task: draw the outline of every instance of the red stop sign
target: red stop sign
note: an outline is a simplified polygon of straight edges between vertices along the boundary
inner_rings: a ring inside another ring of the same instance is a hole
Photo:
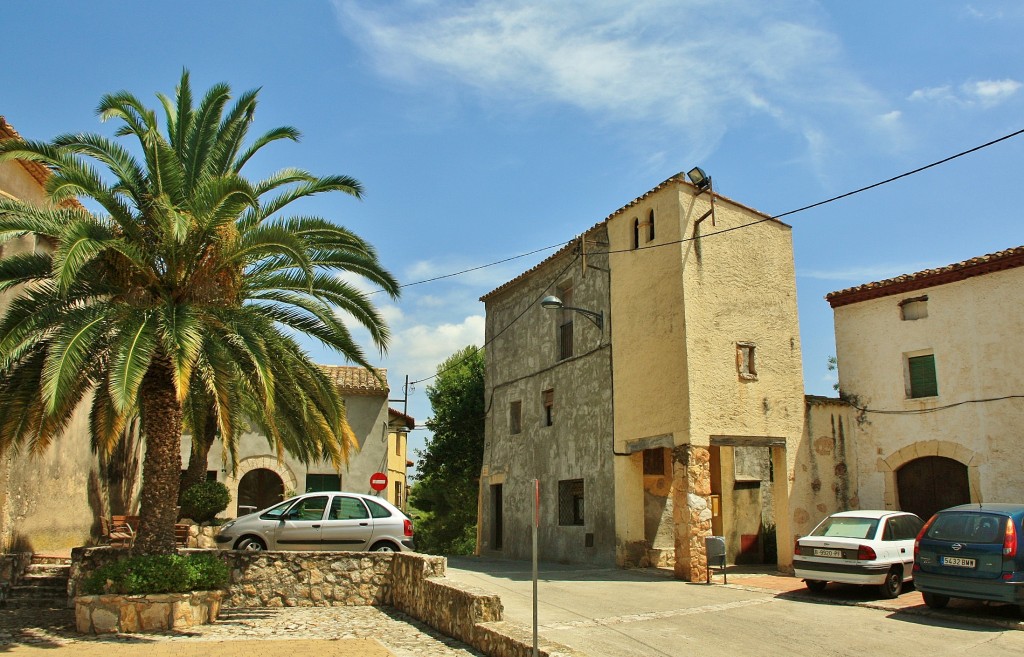
[[[373,490],[378,491],[384,490],[388,484],[388,479],[386,474],[379,472],[377,472],[370,477],[370,485]]]

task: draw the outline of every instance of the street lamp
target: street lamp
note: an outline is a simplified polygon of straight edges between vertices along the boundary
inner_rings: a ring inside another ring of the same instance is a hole
[[[564,305],[561,299],[556,296],[547,296],[540,302],[543,308],[551,310],[569,310],[582,314],[595,324],[598,328],[603,330],[603,311],[593,311],[581,308],[568,306]]]

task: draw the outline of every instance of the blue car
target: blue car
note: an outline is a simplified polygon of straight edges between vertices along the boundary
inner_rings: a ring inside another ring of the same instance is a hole
[[[1024,551],[1019,540],[1024,531],[1024,504],[985,504],[963,505],[943,510],[934,515],[923,527],[915,543],[914,582],[929,607],[937,609],[944,608],[952,597],[994,601],[1017,604],[1024,614]]]

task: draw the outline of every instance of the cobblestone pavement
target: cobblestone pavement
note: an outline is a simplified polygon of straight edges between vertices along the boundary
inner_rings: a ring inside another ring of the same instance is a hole
[[[319,657],[388,657],[483,657],[481,653],[422,624],[390,607],[311,607],[267,609],[224,609],[217,623],[178,632],[92,637],[75,632],[73,610],[0,610],[0,652],[27,654],[46,648],[51,655],[54,648],[66,647],[78,657],[125,654],[120,646],[146,647],[148,654],[183,654],[184,644],[204,642],[204,655],[257,657],[263,655],[279,657],[286,650],[290,657],[313,655]],[[369,646],[378,644],[386,650],[371,650]],[[283,648],[272,648],[283,643]]]

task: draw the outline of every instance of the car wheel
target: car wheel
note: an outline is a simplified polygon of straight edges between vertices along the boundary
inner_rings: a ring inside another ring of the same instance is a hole
[[[398,551],[392,543],[385,541],[381,541],[374,544],[370,549],[370,551],[375,552],[381,552],[390,553]]]
[[[925,592],[922,593],[925,604],[930,608],[935,609],[942,609],[946,607],[950,599],[949,596],[938,594]]]
[[[810,591],[818,593],[824,591],[827,585],[827,581],[819,580],[811,580],[809,579],[804,581],[806,586]]]
[[[266,550],[266,544],[260,539],[256,537],[244,537],[238,541],[235,547],[237,550],[257,552]]]
[[[898,597],[902,591],[902,569],[894,565],[888,572],[884,581],[879,587],[881,593],[883,597],[892,599]]]

